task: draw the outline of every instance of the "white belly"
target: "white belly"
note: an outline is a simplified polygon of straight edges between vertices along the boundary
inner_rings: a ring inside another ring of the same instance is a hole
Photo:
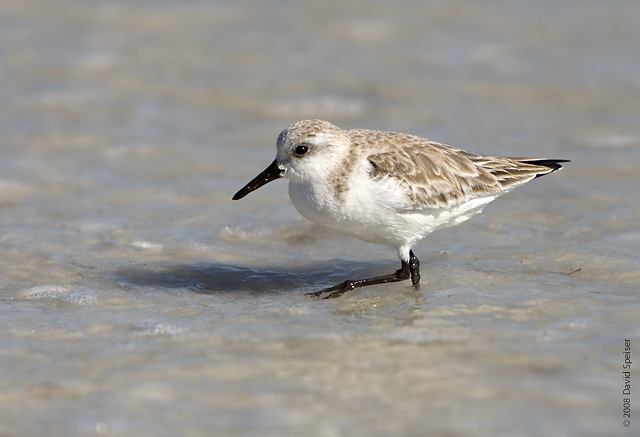
[[[399,251],[403,248],[409,248],[430,233],[439,228],[455,225],[465,221],[475,214],[481,212],[482,208],[495,197],[490,197],[474,199],[450,209],[442,208],[437,209],[433,208],[414,211],[400,211],[385,205],[376,198],[380,193],[372,193],[364,189],[357,192],[346,193],[343,197],[338,196],[331,190],[309,184],[295,183],[289,182],[289,192],[292,203],[300,214],[309,220],[325,228],[366,241],[387,245]]]

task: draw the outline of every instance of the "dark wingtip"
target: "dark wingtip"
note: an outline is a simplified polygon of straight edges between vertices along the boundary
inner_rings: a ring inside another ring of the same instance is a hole
[[[558,170],[562,169],[563,167],[562,163],[572,162],[570,160],[560,159],[530,159],[528,160],[520,160],[521,163],[539,166],[546,167],[550,169],[550,171],[536,175],[536,178],[540,177]]]

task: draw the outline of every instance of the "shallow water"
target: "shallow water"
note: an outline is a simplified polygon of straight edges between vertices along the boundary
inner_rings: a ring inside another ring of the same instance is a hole
[[[640,154],[640,6],[635,2],[534,2],[395,2],[274,2],[31,1],[5,0],[0,6],[0,339],[0,435],[426,435],[636,435],[639,394],[633,365],[631,426],[623,427],[623,341],[630,338],[635,359],[640,342],[638,194]],[[483,154],[571,158],[565,170],[532,182],[488,206],[484,213],[463,225],[434,233],[414,249],[422,263],[423,282],[418,290],[404,283],[364,288],[327,302],[308,299],[304,293],[345,280],[393,272],[399,264],[392,251],[322,231],[298,216],[288,199],[285,181],[277,181],[235,203],[231,195],[273,160],[276,136],[287,124],[309,117],[326,118],[339,125],[411,132]]]

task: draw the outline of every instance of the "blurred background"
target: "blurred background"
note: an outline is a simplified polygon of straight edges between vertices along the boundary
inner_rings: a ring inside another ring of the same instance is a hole
[[[398,1],[184,1],[2,0],[0,12],[0,435],[391,435],[534,435],[635,435],[640,424],[622,425],[622,353],[625,337],[640,345],[638,190],[640,182],[640,6],[636,1]],[[341,281],[392,272],[399,266],[392,251],[322,231],[298,216],[289,201],[285,181],[274,182],[236,203],[230,197],[274,159],[276,135],[288,125],[304,118],[324,118],[344,128],[368,128],[416,134],[477,153],[571,159],[565,170],[535,181],[498,200],[470,222],[428,237],[414,249],[422,262],[423,284],[418,291],[402,283],[356,290],[337,300],[317,302],[303,294]],[[632,411],[640,401],[634,389]]]

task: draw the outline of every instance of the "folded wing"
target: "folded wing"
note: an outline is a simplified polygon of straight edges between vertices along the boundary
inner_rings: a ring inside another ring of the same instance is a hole
[[[403,188],[407,196],[407,210],[417,210],[431,208],[451,207],[475,198],[499,194],[509,191],[517,186],[537,177],[559,170],[565,160],[526,158],[500,158],[476,155],[439,143],[424,140],[420,143],[414,142],[411,146],[367,156],[371,165],[370,176],[375,180],[391,179]]]

